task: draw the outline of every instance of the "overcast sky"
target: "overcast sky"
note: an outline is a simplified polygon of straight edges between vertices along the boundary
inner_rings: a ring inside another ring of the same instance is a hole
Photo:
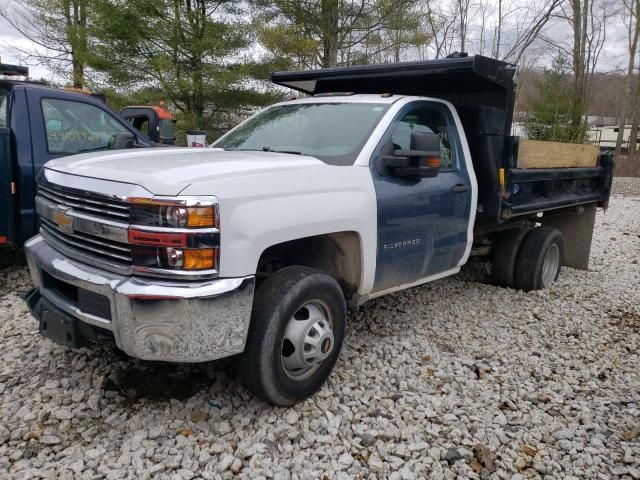
[[[627,62],[627,44],[624,24],[618,16],[609,20],[607,28],[607,40],[601,54],[598,70],[604,71],[625,70]],[[18,64],[22,63],[16,50],[17,48],[28,49],[34,49],[35,45],[10,26],[4,19],[0,17],[0,56],[3,63],[11,63]],[[566,39],[569,44],[572,34],[566,23],[557,22],[547,27],[547,35],[557,39]],[[31,78],[43,78],[49,80],[57,80],[49,69],[41,65],[29,65]],[[11,8],[15,0],[0,0],[0,9]],[[613,4],[613,0],[603,0],[606,5]],[[541,0],[529,0],[533,5]],[[477,53],[470,48],[470,54]]]

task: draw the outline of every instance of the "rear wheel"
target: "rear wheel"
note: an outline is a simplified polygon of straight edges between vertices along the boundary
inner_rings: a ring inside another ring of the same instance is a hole
[[[501,233],[495,240],[492,247],[491,258],[491,274],[492,284],[504,287],[514,288],[514,278],[518,252],[524,238],[529,233],[530,229],[519,229],[515,230],[511,230]]]
[[[310,396],[318,390],[329,376],[338,358],[344,337],[346,314],[346,304],[341,288],[333,278],[322,272],[306,267],[294,266],[285,268],[269,276],[256,292],[250,330],[244,353],[240,357],[238,371],[241,382],[259,397],[272,404],[280,406],[290,406]]]
[[[525,238],[518,253],[514,278],[516,288],[526,291],[537,290],[549,287],[558,277],[563,263],[564,245],[563,238],[559,230],[551,227],[539,227],[530,231]]]

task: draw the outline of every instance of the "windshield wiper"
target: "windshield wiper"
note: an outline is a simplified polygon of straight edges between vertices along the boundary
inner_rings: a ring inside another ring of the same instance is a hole
[[[268,152],[281,153],[299,155],[303,154],[302,153],[298,151],[280,150],[275,150],[270,147],[266,146],[264,146],[263,148],[262,146],[262,151]]]
[[[260,151],[276,153],[292,154],[297,155],[302,155],[302,152],[297,151],[281,150],[275,150],[267,146],[260,148],[243,148],[225,147],[221,147],[226,151]]]

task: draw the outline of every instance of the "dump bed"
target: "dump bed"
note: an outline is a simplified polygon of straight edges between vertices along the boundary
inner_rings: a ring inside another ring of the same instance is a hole
[[[452,103],[458,112],[468,141],[479,186],[479,221],[501,221],[514,217],[552,209],[595,202],[606,204],[609,194],[612,166],[611,157],[596,158],[590,166],[549,168],[518,168],[519,138],[511,135],[516,83],[516,65],[482,56],[476,55],[425,61],[332,68],[292,72],[277,72],[272,75],[272,82],[312,95],[333,92],[343,92],[426,96],[446,100]]]

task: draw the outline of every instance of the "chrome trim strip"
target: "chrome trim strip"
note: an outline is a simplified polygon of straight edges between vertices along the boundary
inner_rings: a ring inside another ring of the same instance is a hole
[[[190,279],[194,280],[207,278],[215,276],[219,273],[217,269],[201,270],[177,270],[161,269],[138,266],[133,266],[133,273],[141,274],[150,277],[171,278]]]
[[[218,205],[218,201],[215,197],[195,196],[167,196],[153,195],[150,197],[142,197],[149,199],[149,203],[153,203],[154,201],[161,202],[165,202],[169,204],[190,207],[205,207]],[[131,204],[132,206],[138,204],[143,205],[147,202],[141,202],[139,203],[134,200],[134,196],[127,199]]]
[[[164,233],[174,233],[181,234],[179,233],[194,234],[213,234],[220,233],[220,230],[216,228],[178,228],[151,226],[145,225],[131,224],[130,227],[137,230],[149,232]]]

